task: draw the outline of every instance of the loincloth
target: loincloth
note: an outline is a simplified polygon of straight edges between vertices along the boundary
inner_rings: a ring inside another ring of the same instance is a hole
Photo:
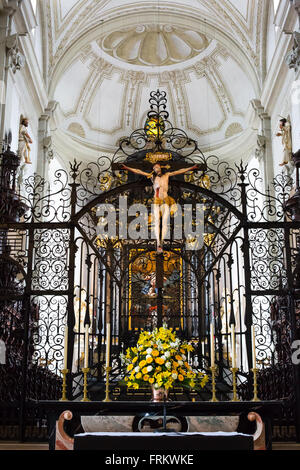
[[[162,206],[166,204],[167,206],[172,207],[172,210],[170,210],[170,214],[173,215],[177,210],[177,205],[175,201],[172,197],[168,196],[164,198],[160,198],[155,196],[154,199],[154,204],[157,205]]]

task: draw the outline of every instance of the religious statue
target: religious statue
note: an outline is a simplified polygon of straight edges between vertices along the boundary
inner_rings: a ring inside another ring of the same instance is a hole
[[[29,122],[28,118],[26,117],[21,116],[20,122],[19,133],[19,138],[18,153],[22,160],[23,161],[24,160],[26,164],[31,164],[30,157],[30,145],[28,145],[33,143],[31,138],[29,135],[27,130]]]
[[[175,200],[171,197],[168,194],[169,177],[189,172],[198,168],[197,164],[191,167],[168,172],[162,173],[162,166],[157,162],[153,167],[153,171],[151,173],[143,171],[139,169],[131,168],[123,164],[122,167],[123,168],[137,174],[142,175],[152,179],[154,194],[154,219],[155,235],[157,242],[157,252],[161,254],[163,250],[162,248],[163,242],[168,230],[168,221],[170,213],[174,212],[176,205]],[[160,214],[162,217],[162,230],[160,235]]]
[[[279,122],[279,127],[280,131],[276,133],[276,136],[282,136],[282,144],[284,149],[283,154],[283,159],[279,166],[283,166],[286,165],[290,162],[292,155],[292,150],[291,129],[291,124],[289,120],[285,118],[281,118]]]

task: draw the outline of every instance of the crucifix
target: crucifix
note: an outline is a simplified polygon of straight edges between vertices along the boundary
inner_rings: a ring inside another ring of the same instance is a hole
[[[169,178],[177,175],[184,174],[190,171],[202,169],[198,164],[191,166],[185,167],[172,171],[167,171],[163,174],[161,164],[157,162],[153,165],[152,172],[147,171],[137,168],[129,167],[121,163],[121,168],[128,171],[151,178],[153,186],[154,196],[154,223],[155,235],[157,243],[157,253],[163,253],[163,242],[168,230],[168,222],[170,213],[175,212],[176,208],[176,203],[174,199],[168,195],[169,183]],[[162,229],[160,232],[160,215],[162,219]]]

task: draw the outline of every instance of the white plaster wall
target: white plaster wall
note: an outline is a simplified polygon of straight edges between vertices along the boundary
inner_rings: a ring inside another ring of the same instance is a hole
[[[266,51],[266,63],[267,69],[268,71],[275,51],[276,45],[276,34],[274,20],[274,9],[272,4],[271,1],[269,7],[268,28],[267,36]]]

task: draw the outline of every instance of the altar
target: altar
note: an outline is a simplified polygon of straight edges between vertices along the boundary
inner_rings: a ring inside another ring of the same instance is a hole
[[[79,419],[84,416],[107,416],[132,417],[132,421],[135,425],[136,432],[129,433],[131,437],[148,436],[153,433],[139,432],[135,420],[142,420],[145,416],[154,418],[158,416],[162,418],[162,434],[172,434],[172,429],[164,429],[164,423],[171,417],[187,418],[201,416],[238,416],[238,426],[227,433],[219,429],[214,433],[207,433],[206,437],[211,441],[213,437],[218,437],[218,433],[222,432],[222,438],[236,437],[240,434],[250,435],[254,449],[272,449],[272,422],[275,416],[280,417],[284,408],[284,402],[280,401],[260,402],[168,402],[161,403],[145,402],[126,402],[122,401],[114,402],[60,402],[43,401],[35,405],[47,414],[49,426],[49,450],[74,450],[74,437],[66,433],[65,424],[73,419]],[[200,431],[189,433],[187,427],[182,427],[182,431],[174,434],[184,436],[201,435],[206,436]],[[102,434],[112,438],[120,429],[115,428]],[[92,445],[99,440],[97,433],[88,433],[89,439],[96,438]],[[127,431],[115,436],[120,438],[129,432]],[[246,446],[250,441],[246,439]],[[148,440],[144,444],[148,446]],[[221,445],[225,441],[221,440]],[[78,435],[83,434],[79,431]],[[112,446],[111,441],[108,445]],[[82,435],[79,440],[83,439]]]

